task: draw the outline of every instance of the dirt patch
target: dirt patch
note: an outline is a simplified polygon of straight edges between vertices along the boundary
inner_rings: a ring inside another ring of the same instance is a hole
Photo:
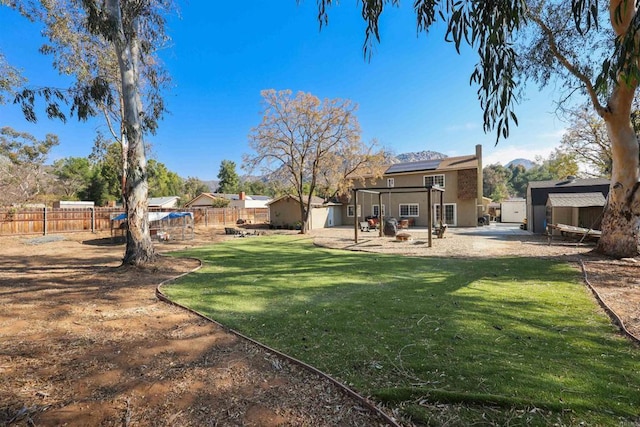
[[[183,310],[158,301],[154,295],[155,286],[162,281],[191,270],[200,264],[195,260],[162,258],[150,268],[118,268],[125,246],[113,244],[107,236],[85,235],[66,235],[35,238],[2,238],[2,268],[0,278],[0,425],[30,425],[47,426],[74,425],[201,426],[205,425],[252,426],[383,425],[383,421],[328,381],[290,364],[198,317]],[[157,245],[161,251],[226,239],[218,230],[200,232],[194,241],[177,241]]]
[[[203,425],[246,426],[383,426],[383,421],[328,381],[288,363],[194,315],[156,300],[154,293],[156,284],[191,270],[199,264],[195,260],[164,258],[150,268],[118,268],[125,248],[105,235],[72,235],[0,239],[2,262],[0,279],[0,425],[76,425],[199,426]],[[423,235],[411,230],[413,240],[405,242],[369,237],[354,248],[352,230],[336,230],[328,234],[315,234],[317,242],[331,247],[423,256],[554,256],[569,260],[584,259],[591,282],[611,304],[632,331],[640,331],[640,293],[638,264],[632,261],[610,261],[588,255],[592,247],[570,244],[546,245],[546,240],[518,236],[464,235],[449,231],[446,238],[434,241],[434,247],[428,248]],[[197,230],[195,240],[158,243],[160,252],[227,240],[223,230]]]

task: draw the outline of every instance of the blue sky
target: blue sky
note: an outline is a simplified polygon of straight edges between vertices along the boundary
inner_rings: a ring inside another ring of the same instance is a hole
[[[363,57],[364,25],[355,1],[345,1],[330,10],[329,25],[319,31],[316,2],[309,0],[297,5],[295,0],[231,2],[178,0],[180,17],[170,17],[168,29],[172,44],[160,54],[173,79],[173,88],[165,95],[169,112],[161,122],[157,135],[147,137],[153,148],[150,155],[184,178],[194,176],[204,180],[215,179],[222,160],[234,160],[241,174],[241,155],[248,152],[247,135],[261,120],[261,89],[305,91],[322,98],[348,98],[359,105],[358,115],[365,142],[374,139],[396,153],[426,150],[438,151],[451,156],[473,154],[475,145],[483,144],[484,165],[497,162],[504,163],[519,157],[533,159],[537,155],[546,156],[559,144],[564,125],[554,114],[555,95],[549,90],[541,91],[534,85],[529,85],[526,99],[517,109],[520,126],[511,128],[511,137],[494,146],[496,136],[482,131],[482,114],[474,87],[468,83],[476,59],[468,52],[459,57],[452,45],[443,41],[441,29],[435,28],[429,35],[417,34],[411,2],[404,2],[402,7],[386,11],[381,20],[381,43],[376,46],[370,62]],[[22,69],[32,86],[64,86],[69,82],[53,71],[50,59],[36,52],[42,42],[38,28],[7,8],[0,8],[0,48],[10,63]],[[36,125],[25,122],[19,109],[12,105],[0,106],[0,125],[31,133],[40,138],[50,132],[60,136],[60,145],[51,152],[50,161],[69,156],[87,156],[91,151],[96,130],[104,127],[98,119],[80,124],[73,118],[65,124],[48,120],[42,113]]]

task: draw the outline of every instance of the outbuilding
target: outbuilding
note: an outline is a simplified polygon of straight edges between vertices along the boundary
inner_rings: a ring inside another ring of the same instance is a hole
[[[526,216],[526,200],[522,198],[514,198],[512,199],[508,199],[501,202],[500,212],[501,218],[501,223],[522,223]]]
[[[530,231],[534,233],[541,234],[545,233],[547,224],[550,218],[547,215],[547,204],[550,194],[572,194],[601,193],[605,201],[608,195],[610,186],[610,180],[603,178],[578,179],[570,176],[563,180],[551,181],[536,181],[530,182],[527,188],[527,223]]]
[[[555,193],[549,194],[547,202],[547,224],[563,224],[582,228],[593,229],[600,229],[603,208],[606,202],[605,198],[601,192],[593,192],[591,193]]]
[[[269,202],[270,220],[272,226],[278,228],[298,228],[301,224],[301,219],[300,200],[297,196],[289,195],[284,195]],[[310,230],[342,225],[341,204],[337,203],[326,203],[323,199],[316,196],[312,196],[311,201],[308,228]],[[304,203],[306,204],[307,200],[305,196]]]

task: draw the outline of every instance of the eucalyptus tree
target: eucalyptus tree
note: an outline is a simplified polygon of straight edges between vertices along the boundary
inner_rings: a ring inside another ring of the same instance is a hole
[[[8,63],[4,55],[0,52],[0,104],[4,104],[10,99],[14,99],[16,88],[23,84],[25,80],[20,71]]]
[[[27,88],[18,93],[16,99],[22,106],[27,119],[35,121],[34,100],[40,94],[47,103],[47,116],[67,119],[60,104],[71,103],[71,113],[83,119],[99,114],[103,115],[112,135],[122,146],[123,197],[128,216],[127,243],[123,262],[127,264],[141,264],[154,261],[155,255],[150,236],[147,215],[148,205],[147,164],[144,137],[147,132],[154,132],[165,107],[160,93],[167,78],[157,60],[156,52],[167,40],[164,27],[166,14],[171,5],[169,0],[42,0],[35,2],[24,0],[10,3],[29,18],[42,21],[45,25],[44,35],[51,41],[40,50],[54,56],[54,64],[61,73],[75,76],[75,86],[67,90],[44,88],[37,89]]]
[[[29,133],[17,131],[9,127],[2,127],[0,131],[0,206],[5,206],[13,204],[21,204],[34,201],[37,196],[42,194],[46,179],[44,164],[48,157],[51,148],[59,144],[58,137],[52,134],[47,134],[44,140],[39,140]]]
[[[588,97],[594,110],[604,121],[611,144],[612,165],[610,194],[602,225],[602,236],[597,247],[601,252],[618,257],[639,255],[640,215],[638,141],[631,122],[632,104],[640,79],[640,20],[636,0],[611,0],[607,2],[592,0],[509,0],[487,1],[459,0],[415,0],[413,5],[417,18],[417,30],[427,32],[438,20],[446,25],[446,38],[459,50],[464,43],[476,52],[479,61],[471,72],[471,82],[477,85],[479,101],[484,111],[484,131],[496,131],[498,138],[508,137],[510,123],[516,123],[515,106],[521,99],[520,85],[529,78],[543,85],[554,83],[563,90],[561,96],[563,102],[575,95]],[[361,12],[366,23],[364,51],[370,53],[372,44],[380,39],[379,18],[389,6],[400,6],[400,0],[360,0]],[[318,0],[320,26],[328,24],[328,9],[338,0]]]
[[[43,34],[51,42],[41,46],[41,52],[54,56],[54,65],[61,73],[73,76],[76,80],[74,94],[84,96],[87,88],[109,91],[105,96],[89,97],[91,103],[82,105],[89,111],[78,111],[79,115],[100,115],[113,139],[122,145],[122,176],[127,177],[127,162],[128,147],[123,119],[124,111],[123,93],[121,88],[119,65],[113,45],[106,38],[87,31],[87,17],[84,13],[68,14],[69,7],[81,3],[77,0],[39,0],[42,8],[34,11],[45,25]],[[144,130],[153,133],[157,126],[157,120],[165,109],[160,91],[169,84],[169,78],[162,65],[153,55],[145,55],[144,60],[139,61],[138,68],[139,87],[144,109],[142,117]],[[141,34],[149,42],[156,42],[155,50],[164,45],[166,37],[162,31],[155,30]],[[122,193],[124,198],[125,180]]]

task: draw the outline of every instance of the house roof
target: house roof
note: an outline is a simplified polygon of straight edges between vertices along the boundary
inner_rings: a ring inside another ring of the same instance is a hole
[[[610,184],[610,180],[605,178],[569,179],[558,180],[540,181],[533,181],[528,184],[530,188],[547,188],[570,187],[576,187],[598,185],[606,185]]]
[[[165,197],[152,197],[148,199],[148,205],[151,206],[161,206],[166,205],[166,204],[175,202],[181,198],[177,196],[167,196]]]
[[[212,200],[219,199],[235,200],[239,200],[240,198],[239,194],[213,193],[202,193],[197,196],[184,205],[189,206],[194,203],[197,199],[202,198],[207,198]],[[245,195],[245,200],[264,201],[271,200],[271,197],[267,196],[259,195]]]
[[[424,160],[415,162],[411,162],[397,163],[392,165],[386,170],[385,175],[391,174],[413,172],[421,171],[436,170],[441,163],[442,159],[433,159],[429,160]]]
[[[299,202],[300,199],[296,196],[292,195],[284,195],[274,199],[267,203],[267,205],[270,205],[281,200],[288,198],[294,199],[294,200]],[[311,201],[311,205],[314,206],[321,206],[325,204],[324,199],[321,198],[316,196],[312,196]],[[304,200],[305,204],[307,200],[305,196]]]
[[[605,205],[605,198],[601,192],[592,192],[590,193],[552,193],[548,195],[548,204],[552,207],[601,207]]]
[[[220,197],[218,197],[212,193],[203,192],[198,195],[186,203],[185,202],[185,206],[190,206],[197,200],[201,198],[208,198],[214,200]]]
[[[228,199],[229,200],[240,200],[240,195],[236,193],[202,193],[207,194],[211,197],[215,198],[215,197]],[[264,201],[272,199],[268,196],[256,195],[251,195],[245,194],[245,200],[262,200]]]
[[[449,170],[470,169],[478,167],[478,158],[474,155],[465,155],[467,156],[448,157],[442,160],[437,170]]]
[[[466,156],[449,157],[442,159],[435,159],[412,162],[399,163],[392,165],[386,170],[385,175],[391,175],[395,174],[419,172],[453,170],[478,168],[478,158],[474,155],[468,155]]]

